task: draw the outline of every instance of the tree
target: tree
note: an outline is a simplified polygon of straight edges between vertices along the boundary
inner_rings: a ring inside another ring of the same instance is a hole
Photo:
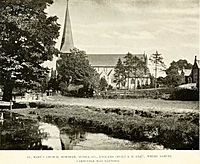
[[[128,53],[125,57],[124,65],[125,69],[126,75],[128,78],[128,90],[129,88],[129,81],[130,75],[133,75],[135,79],[134,82],[135,80],[135,85],[134,85],[136,88],[136,77],[140,77],[142,74],[143,76],[143,74],[147,68],[145,62],[140,59],[136,56],[131,55],[133,54]]]
[[[34,86],[37,88],[41,86],[40,84],[46,76],[48,69],[43,67],[42,63],[47,60],[51,60],[53,57],[53,55],[57,55],[58,50],[54,48],[55,43],[55,39],[59,37],[59,27],[56,16],[48,17],[44,11],[47,6],[53,3],[53,0],[1,0],[0,3],[0,45],[0,73],[1,81],[3,85],[3,101],[10,101],[12,97],[12,92],[13,88],[19,85],[30,88]]]
[[[178,62],[173,61],[171,64],[171,66],[174,66],[178,68],[178,70],[182,70],[181,71],[184,69],[192,69],[192,65],[193,66],[190,62],[189,64],[187,60],[179,59],[181,60],[176,61]]]
[[[123,64],[120,58],[119,58],[114,70],[115,71],[114,75],[114,79],[116,83],[116,85],[118,85],[120,89],[122,83],[122,86],[125,80],[125,69]]]
[[[102,77],[100,80],[100,82],[99,87],[101,91],[104,91],[108,85],[107,81],[106,81],[105,77]]]
[[[150,59],[149,59],[155,66],[154,71],[155,69],[155,80],[154,85],[155,83],[155,89],[157,86],[157,73],[160,68],[161,71],[164,67],[165,69],[165,64],[164,64],[162,55],[160,54],[156,51],[156,53],[151,55]]]
[[[125,62],[124,60],[125,73],[125,77],[129,78],[127,79],[128,81],[127,86],[129,90],[129,82],[130,74],[132,71],[132,59],[133,55],[131,53],[127,53],[125,57],[124,56]]]
[[[90,65],[85,52],[79,50],[75,48],[72,51],[71,49],[71,53],[66,54],[62,54],[61,57],[57,62],[58,80],[67,87],[71,84],[76,85],[82,85],[87,88],[90,88],[97,89],[99,84],[99,76],[98,74]]]
[[[192,68],[192,64],[188,63],[187,60],[183,60],[181,59],[177,61],[178,62],[172,61],[170,64],[170,65],[168,69],[166,69],[166,73],[167,75],[165,79],[167,85],[173,87],[180,85],[182,82],[183,77],[182,76],[179,72],[180,71],[182,71],[184,69],[190,69]]]
[[[144,73],[146,71],[147,67],[144,61],[140,60],[137,56],[134,56],[132,60],[134,61],[132,61],[133,65],[132,68],[135,79],[135,84],[136,82],[136,77],[141,77]],[[136,83],[134,86],[134,89],[136,89]],[[137,88],[140,89],[141,89],[141,85],[140,87]]]
[[[171,87],[175,87],[181,84],[182,82],[182,77],[179,73],[179,71],[178,73],[179,69],[177,65],[173,62],[169,65],[171,66],[167,69],[166,68],[166,72],[167,76],[165,78],[166,84]]]
[[[157,78],[157,84],[162,86],[163,85],[167,84],[166,83],[165,78],[160,76],[160,77]]]
[[[51,89],[53,92],[57,92],[59,89],[59,82],[57,78],[56,71],[57,70],[53,70],[53,67],[51,70],[50,79],[48,79],[47,85],[46,89],[49,90]]]

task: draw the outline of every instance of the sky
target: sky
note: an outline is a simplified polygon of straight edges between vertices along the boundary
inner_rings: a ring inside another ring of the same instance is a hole
[[[76,48],[86,51],[89,54],[103,54],[108,53],[121,54],[119,53],[126,54],[127,52],[136,53],[145,53],[149,56],[157,51],[162,54],[164,61],[167,66],[174,60],[185,59],[193,64],[195,55],[199,57],[199,0],[69,0],[69,9],[74,43]],[[54,0],[54,4],[48,7],[46,11],[49,15],[53,16],[55,15],[59,18],[58,22],[61,26],[59,39],[57,41],[56,47],[59,48],[60,46],[61,39],[64,22],[64,18],[66,6],[66,0]]]

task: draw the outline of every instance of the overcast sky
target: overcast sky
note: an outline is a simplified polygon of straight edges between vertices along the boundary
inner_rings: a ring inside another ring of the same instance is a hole
[[[84,50],[88,53],[125,53],[129,52],[134,53],[141,53],[146,52],[149,56],[157,50],[163,55],[164,61],[167,65],[174,60],[176,61],[180,59],[186,59],[193,64],[195,54],[198,56],[199,50],[199,8],[199,0],[69,0],[69,6],[73,36],[75,47]],[[54,15],[58,16],[61,27],[61,32],[63,29],[65,9],[66,7],[66,0],[55,0],[55,3],[48,8],[46,12],[50,15]],[[61,39],[61,33],[59,38],[56,47],[59,48]]]

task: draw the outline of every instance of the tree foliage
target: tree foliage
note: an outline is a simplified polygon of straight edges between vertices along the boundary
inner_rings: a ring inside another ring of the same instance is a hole
[[[95,70],[91,67],[87,58],[86,53],[75,48],[76,49],[71,50],[71,53],[66,54],[62,54],[60,59],[57,62],[57,69],[59,78],[58,78],[60,82],[65,83],[66,86],[69,86],[70,84],[79,85],[83,85],[84,87],[88,86],[87,87],[95,89],[98,88],[99,82],[99,76]]]
[[[120,89],[121,85],[124,85],[126,76],[125,73],[125,68],[120,58],[119,58],[114,70],[115,74],[114,72],[114,79],[116,84]]]
[[[179,69],[177,65],[173,62],[169,65],[171,66],[167,69],[166,68],[166,72],[167,76],[165,77],[166,81],[166,83],[168,86],[175,87],[181,84],[182,80],[182,76],[180,75],[178,71],[179,71]]]
[[[31,87],[34,85],[38,87],[45,75],[48,69],[41,66],[42,63],[47,60],[51,60],[54,53],[55,55],[59,52],[54,48],[55,40],[59,35],[58,31],[60,27],[57,22],[57,17],[48,17],[44,11],[47,6],[54,2],[51,0],[0,0],[0,34],[0,73],[1,81],[4,87],[4,93],[3,100],[7,101],[11,99],[12,88],[19,84],[25,86]]]
[[[192,64],[190,63],[187,62],[189,61],[181,59],[176,62],[174,61],[170,64],[171,66],[169,67],[177,67],[178,70],[188,69],[192,69]]]
[[[100,80],[99,89],[102,91],[106,90],[106,89],[108,85],[107,81],[106,81],[105,77],[102,77]]]
[[[140,59],[135,55],[133,55],[130,53],[129,53],[123,58],[125,59],[124,62],[125,73],[127,78],[128,78],[128,89],[129,87],[129,78],[132,77],[136,78],[137,77],[141,77],[145,72],[147,68],[145,62]]]
[[[181,60],[176,61],[178,62],[172,61],[170,64],[169,68],[166,69],[166,73],[167,75],[165,79],[165,81],[168,86],[174,87],[180,85],[182,82],[182,78],[183,78],[181,74],[178,72],[181,71],[184,69],[190,69],[192,68],[192,64],[188,63],[187,60],[185,60],[179,59]]]

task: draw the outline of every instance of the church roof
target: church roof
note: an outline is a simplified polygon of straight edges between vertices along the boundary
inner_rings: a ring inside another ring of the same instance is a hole
[[[71,28],[71,24],[70,17],[69,13],[68,0],[67,0],[67,4],[65,18],[63,32],[62,39],[61,43],[60,50],[62,53],[70,53],[70,49],[73,49],[74,47],[72,32]]]
[[[121,58],[122,62],[126,54],[87,54],[88,58],[89,61],[92,66],[116,66],[118,59]],[[132,55],[136,56],[135,55],[140,59],[144,61],[145,61],[145,54],[132,54]]]

